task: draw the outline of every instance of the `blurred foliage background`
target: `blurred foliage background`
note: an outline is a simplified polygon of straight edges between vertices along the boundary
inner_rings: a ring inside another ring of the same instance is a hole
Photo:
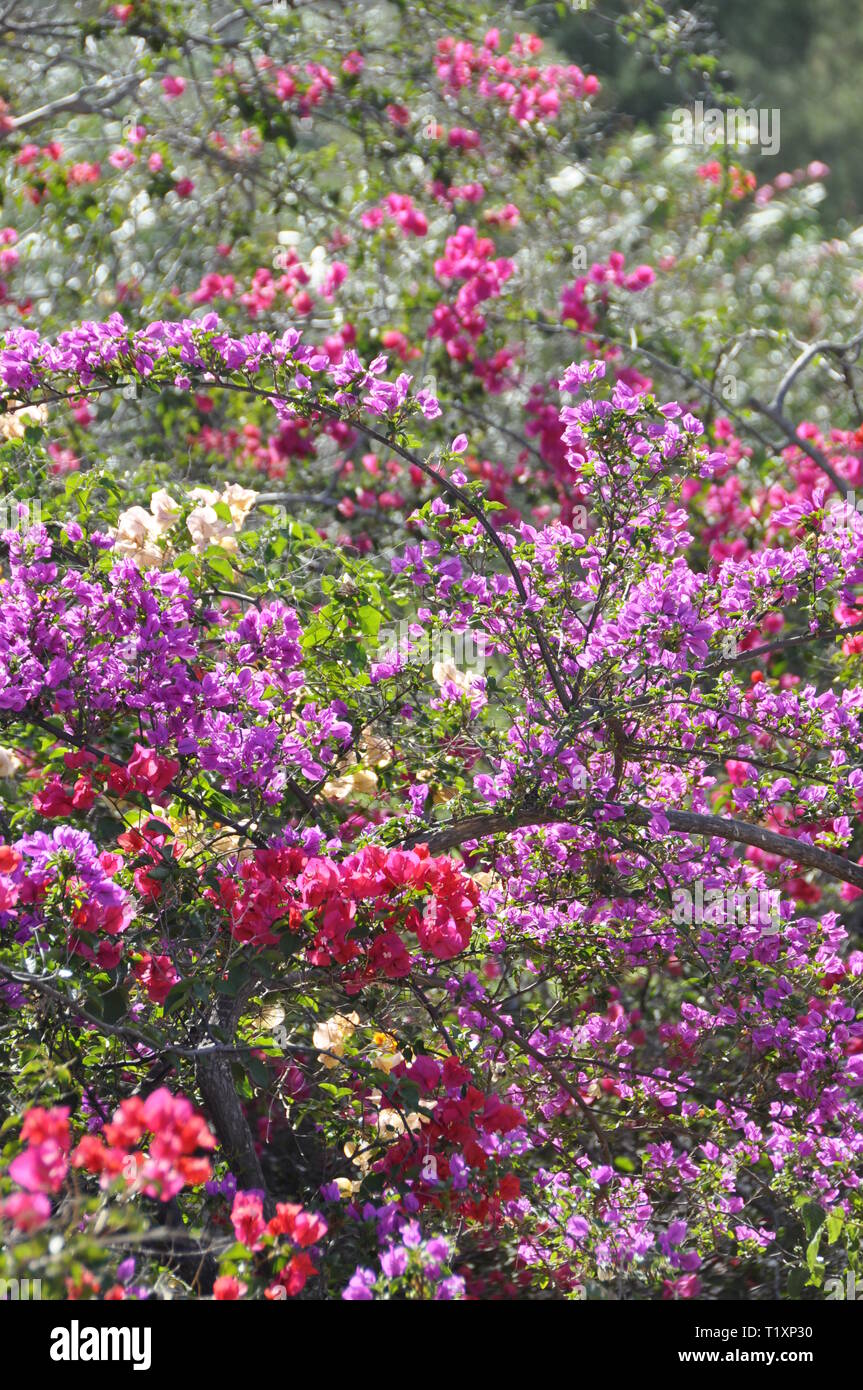
[[[600,75],[605,85],[607,103],[620,121],[655,123],[666,109],[675,86],[681,101],[716,98],[721,91],[736,91],[747,105],[781,110],[781,149],[777,155],[760,159],[759,175],[765,179],[820,159],[832,168],[821,213],[825,228],[859,223],[863,209],[863,167],[858,140],[850,133],[863,127],[863,6],[856,0],[702,0],[689,6],[672,3],[635,5],[624,0],[563,0],[556,4],[539,4],[542,28],[568,56]],[[661,35],[670,18],[682,45],[694,54],[709,54],[718,60],[709,87],[697,65],[667,68]],[[637,10],[658,38],[653,64],[625,36],[626,25]]]

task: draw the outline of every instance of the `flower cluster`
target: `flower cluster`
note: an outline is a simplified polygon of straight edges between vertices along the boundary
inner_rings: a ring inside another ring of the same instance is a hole
[[[275,1215],[268,1221],[264,1218],[262,1198],[256,1192],[236,1191],[231,1212],[231,1220],[237,1240],[258,1257],[257,1265],[265,1259],[281,1266],[266,1277],[270,1280],[264,1291],[264,1297],[272,1301],[295,1296],[301,1292],[310,1276],[318,1271],[307,1251],[322,1240],[328,1229],[326,1221],[318,1214],[309,1212],[298,1203],[276,1203]],[[216,1299],[227,1300],[241,1298],[248,1286],[229,1274],[216,1281],[214,1292]],[[293,1251],[285,1264],[280,1263],[285,1257],[286,1245]]]
[[[41,1107],[33,1107],[25,1114],[20,1135],[27,1148],[9,1164],[9,1177],[23,1190],[10,1196],[0,1204],[0,1214],[24,1232],[36,1229],[49,1219],[51,1211],[50,1197],[61,1190],[68,1170],[70,1144],[69,1107],[54,1107],[47,1110]]]
[[[62,1191],[70,1166],[99,1176],[101,1186],[107,1187],[122,1177],[128,1189],[166,1202],[186,1187],[198,1186],[210,1178],[210,1162],[197,1151],[214,1149],[216,1142],[204,1120],[188,1099],[162,1088],[145,1097],[136,1097],[123,1101],[100,1135],[86,1134],[72,1150],[69,1107],[31,1108],[25,1114],[20,1136],[26,1147],[9,1165],[9,1177],[22,1189],[0,1202],[0,1214],[22,1231],[34,1230],[45,1223],[51,1215],[50,1198]],[[139,1146],[149,1133],[150,1137],[146,1151]]]
[[[410,234],[419,237],[425,236],[428,230],[428,223],[424,214],[414,205],[413,200],[408,194],[389,193],[381,203],[363,213],[361,220],[363,226],[367,229],[373,229],[381,225],[385,219],[390,219],[396,223],[405,235]]]
[[[333,405],[346,410],[357,406],[374,416],[389,415],[408,405],[430,419],[441,413],[437,400],[426,390],[409,397],[410,377],[403,373],[394,384],[380,380],[387,359],[379,355],[365,369],[355,351],[345,352],[338,364],[333,364],[326,348],[303,344],[298,330],[291,328],[275,340],[268,333],[253,333],[237,339],[223,330],[217,315],[211,313],[198,320],[156,322],[137,332],[129,329],[118,313],[102,324],[89,322],[59,335],[55,343],[45,340],[34,329],[9,329],[0,352],[0,381],[23,400],[37,391],[79,394],[96,383],[117,384],[133,376],[148,384],[167,383],[186,390],[194,377],[211,382],[230,381],[275,371],[285,386],[269,393],[281,418],[289,419],[298,413],[298,403],[314,403],[313,385],[317,379],[320,393],[329,392]]]
[[[557,115],[563,102],[587,99],[599,90],[599,82],[594,75],[585,75],[578,66],[538,65],[533,61],[544,45],[536,35],[525,34],[516,37],[507,53],[500,53],[500,35],[497,29],[488,30],[481,47],[449,37],[438,41],[436,63],[437,74],[444,90],[454,95],[473,87],[481,98],[504,106],[512,119],[523,125],[540,120],[549,121]]]
[[[445,254],[434,262],[435,277],[443,283],[463,281],[453,303],[441,302],[435,306],[428,336],[443,340],[450,357],[458,361],[473,361],[476,355],[476,343],[485,331],[486,322],[478,307],[484,301],[501,295],[504,284],[515,273],[515,264],[511,258],[495,256],[496,247],[492,238],[479,236],[475,228],[464,224],[446,241]]]
[[[100,850],[88,833],[63,824],[48,834],[40,830],[0,847],[0,930],[23,943],[43,929],[52,937],[58,935],[70,952],[109,969],[116,966],[122,953],[122,936],[133,917],[133,906],[127,892],[113,880],[122,864],[118,856]]]
[[[633,293],[646,289],[655,282],[655,272],[651,266],[644,264],[629,272],[624,271],[625,258],[622,253],[615,251],[610,254],[606,262],[595,262],[585,274],[563,289],[560,296],[561,320],[565,322],[573,321],[578,332],[588,333],[599,326],[599,316],[595,310],[605,307],[609,298],[608,286],[614,285]]]
[[[406,1223],[400,1234],[400,1240],[389,1245],[380,1255],[380,1274],[362,1265],[356,1269],[341,1296],[345,1301],[369,1301],[377,1297],[402,1297],[410,1295],[442,1301],[457,1300],[465,1295],[465,1279],[450,1272],[453,1255],[452,1243],[444,1237],[435,1235],[425,1240],[419,1222]]]
[[[138,1096],[122,1101],[109,1124],[105,1124],[101,1134],[85,1134],[72,1152],[69,1160],[72,1166],[98,1176],[102,1187],[108,1187],[121,1177],[132,1190],[167,1202],[186,1187],[197,1187],[211,1178],[210,1160],[199,1154],[199,1150],[210,1151],[216,1147],[216,1141],[203,1117],[184,1096],[174,1095],[164,1087],[150,1093],[145,1100]],[[150,1138],[145,1151],[141,1144],[149,1133]]]
[[[431,856],[422,844],[412,851],[390,850],[371,844],[340,860],[317,857],[296,846],[258,849],[232,874],[220,878],[218,892],[207,892],[227,913],[234,940],[259,947],[278,943],[277,925],[292,932],[312,931],[308,957],[316,966],[357,964],[350,976],[354,989],[378,976],[396,980],[410,973],[412,959],[400,932],[415,933],[422,950],[441,960],[449,960],[466,950],[480,890],[449,858]]]
[[[131,558],[140,569],[162,568],[166,565],[175,527],[180,519],[181,507],[175,498],[163,488],[151,497],[149,511],[139,505],[128,508],[120,514],[114,536],[114,552],[124,558]],[[185,517],[185,528],[190,538],[192,553],[203,554],[212,544],[233,554],[237,549],[237,540],[258,494],[237,484],[228,484],[220,492],[207,488],[193,488],[187,497],[194,505]]]
[[[59,582],[51,544],[43,527],[22,536],[10,534],[10,579],[5,582],[0,627],[0,708],[21,715],[38,712],[42,717],[83,707],[91,711],[91,730],[95,734],[121,711],[135,711],[148,732],[151,747],[138,755],[146,759],[168,746],[233,787],[256,785],[268,802],[277,803],[285,793],[291,771],[316,781],[351,732],[338,702],[323,709],[295,698],[303,683],[297,614],[278,600],[247,612],[232,629],[220,630],[216,611],[200,612],[190,583],[177,573],[142,572],[132,558],[124,559],[96,582],[70,567]],[[176,765],[155,761],[152,774],[142,779],[131,764],[129,785],[160,792],[176,771]],[[213,636],[220,637],[213,661]]]

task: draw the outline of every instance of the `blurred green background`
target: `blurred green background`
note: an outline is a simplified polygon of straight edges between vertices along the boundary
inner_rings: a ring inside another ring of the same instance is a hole
[[[858,225],[863,211],[863,159],[859,141],[863,122],[863,0],[697,0],[686,7],[667,0],[661,5],[628,3],[624,0],[600,0],[580,12],[579,0],[554,5],[543,5],[543,27],[570,59],[597,72],[626,121],[652,123],[670,107],[709,94],[699,74],[677,62],[663,72],[663,43],[652,56],[648,45],[630,46],[616,30],[614,20],[640,13],[649,31],[668,27],[682,51],[717,54],[725,86],[737,92],[745,105],[780,109],[781,143],[779,154],[754,162],[761,180],[819,159],[830,166],[826,200],[820,211],[823,226]]]

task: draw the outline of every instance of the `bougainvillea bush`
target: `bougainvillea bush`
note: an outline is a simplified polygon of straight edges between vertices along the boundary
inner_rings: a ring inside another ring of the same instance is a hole
[[[753,173],[748,149],[678,145],[666,128],[630,129],[594,74],[533,31],[530,7],[319,3],[76,3],[7,5],[8,54],[0,59],[2,519],[0,538],[0,1276],[38,1280],[49,1299],[361,1300],[813,1298],[860,1266],[863,1087],[863,758],[863,527],[854,492],[863,482],[858,356],[863,234],[823,241],[817,211],[828,168]],[[634,50],[723,104],[716,64],[651,12],[626,19]]]

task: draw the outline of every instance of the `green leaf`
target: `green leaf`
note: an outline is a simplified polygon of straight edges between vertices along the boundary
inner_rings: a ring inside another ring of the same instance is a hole
[[[116,1023],[127,1014],[129,1003],[126,991],[121,988],[116,988],[101,995],[101,1016],[107,1023]]]
[[[186,980],[172,987],[166,999],[164,1007],[167,1014],[173,1013],[184,1001],[191,991],[192,985],[192,981]]]
[[[376,638],[382,622],[382,615],[373,608],[368,605],[363,605],[359,609],[357,614],[363,633],[373,638]]]
[[[272,1077],[270,1071],[261,1059],[250,1055],[245,1062],[245,1068],[250,1078],[255,1084],[263,1089],[267,1089],[271,1083]]]
[[[801,1209],[801,1215],[807,1240],[811,1241],[816,1231],[823,1224],[825,1217],[824,1209],[817,1202],[808,1202]]]
[[[808,1245],[806,1253],[806,1263],[811,1276],[808,1283],[818,1286],[822,1283],[824,1267],[818,1256],[823,1227],[818,1229],[815,1235]]]
[[[828,1213],[826,1223],[826,1230],[828,1243],[832,1245],[837,1239],[842,1230],[845,1219],[845,1213],[841,1207],[835,1207]]]
[[[215,546],[210,546],[206,553],[206,558],[208,569],[222,579],[231,584],[234,580],[234,570],[225,553]]]

